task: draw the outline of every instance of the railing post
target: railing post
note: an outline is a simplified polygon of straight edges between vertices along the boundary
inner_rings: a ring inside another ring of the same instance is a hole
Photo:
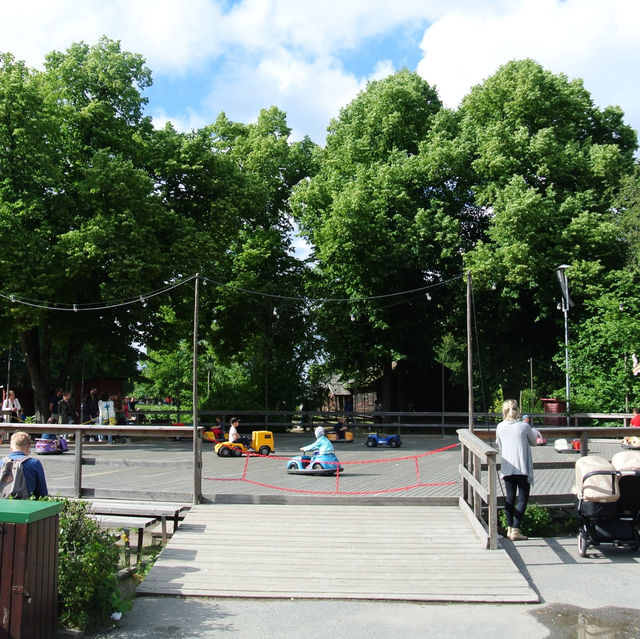
[[[461,440],[461,464],[462,468],[467,468],[466,464],[467,456],[467,449],[464,442]],[[463,475],[461,485],[462,498],[466,501],[467,497],[467,482]]]
[[[475,515],[477,519],[482,520],[482,500],[480,496],[474,489],[473,492],[473,510]],[[472,470],[474,478],[481,484],[481,460],[478,455],[474,453],[472,459]]]
[[[581,446],[580,456],[586,456],[588,453],[588,434],[586,430],[582,432],[580,436]]]
[[[83,433],[82,429],[75,429],[75,456],[74,460],[75,464],[74,473],[74,495],[78,500],[82,495],[82,467],[83,445]]]
[[[497,475],[496,456],[494,450],[493,454],[487,452],[487,459],[488,465],[487,469],[488,475],[488,515],[489,537],[489,550],[497,550]]]

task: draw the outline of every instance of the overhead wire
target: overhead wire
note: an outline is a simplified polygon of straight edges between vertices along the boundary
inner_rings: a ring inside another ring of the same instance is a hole
[[[143,303],[148,299],[164,294],[193,280],[197,276],[194,274],[183,280],[156,290],[137,295],[138,296],[117,300],[112,300],[104,302],[80,303],[66,303],[50,302],[39,300],[33,300],[28,298],[24,298],[11,294],[0,293],[0,297],[14,303],[50,311],[79,312],[105,310],[127,306],[139,303]]]
[[[166,293],[188,283],[198,277],[204,281],[226,289],[249,295],[276,300],[302,302],[307,304],[359,302],[387,299],[431,290],[462,278],[462,275],[421,287],[385,294],[370,296],[342,298],[332,297],[288,296],[287,295],[268,293],[236,286],[232,284],[224,283],[202,275],[194,274],[184,279],[157,289],[130,297],[100,302],[70,303],[64,303],[40,300],[0,292],[0,298],[4,299],[13,303],[49,311],[76,312],[99,311],[128,306],[138,303],[144,303],[149,299]],[[400,300],[388,306],[405,303],[413,300]]]

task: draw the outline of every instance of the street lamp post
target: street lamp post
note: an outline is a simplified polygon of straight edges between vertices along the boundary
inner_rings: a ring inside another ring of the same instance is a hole
[[[557,268],[556,272],[562,293],[561,303],[558,308],[563,312],[564,318],[564,332],[565,354],[565,388],[566,398],[567,426],[570,426],[570,377],[569,360],[568,337],[568,313],[569,309],[573,304],[569,296],[568,283],[566,272],[570,265],[562,264]]]

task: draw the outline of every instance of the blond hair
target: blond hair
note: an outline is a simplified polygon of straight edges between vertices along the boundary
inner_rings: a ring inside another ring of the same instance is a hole
[[[502,408],[503,419],[507,421],[514,421],[519,419],[520,413],[517,401],[513,399],[504,400]]]
[[[10,443],[10,447],[12,450],[16,449],[24,451],[30,447],[31,443],[31,438],[29,434],[23,431],[17,431],[11,436]]]

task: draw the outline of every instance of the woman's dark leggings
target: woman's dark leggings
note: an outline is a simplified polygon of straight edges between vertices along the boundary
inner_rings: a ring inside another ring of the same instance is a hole
[[[506,490],[505,503],[505,509],[507,522],[507,526],[519,529],[522,523],[530,492],[530,484],[526,475],[509,475],[504,477],[504,481]],[[516,502],[516,492],[518,496],[517,501],[517,506],[513,509]]]

